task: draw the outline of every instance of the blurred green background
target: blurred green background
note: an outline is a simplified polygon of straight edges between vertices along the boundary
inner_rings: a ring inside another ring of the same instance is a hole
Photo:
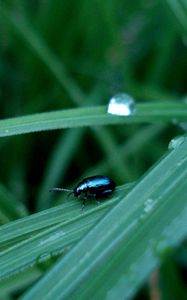
[[[128,93],[138,102],[165,101],[185,101],[187,82],[187,10],[186,1],[166,1],[148,0],[128,1],[110,0],[106,1],[90,0],[12,0],[0,2],[0,118],[6,118],[41,112],[84,106],[107,104],[111,97],[120,92]],[[0,177],[2,199],[8,192],[10,197],[19,201],[20,209],[10,213],[9,209],[5,207],[0,220],[3,224],[27,214],[48,208],[56,204],[54,195],[49,195],[48,189],[55,186],[69,187],[88,175],[101,173],[110,176],[119,184],[136,181],[156,161],[165,153],[169,142],[173,137],[184,133],[184,129],[174,123],[172,124],[162,124],[111,126],[101,129],[84,128],[53,131],[4,138],[0,140]],[[171,255],[163,269],[162,291],[166,299],[173,299],[167,279],[169,269],[172,275],[169,281],[179,282],[178,287],[185,285],[187,273],[187,256],[185,242],[177,253]],[[149,299],[147,292],[143,289],[138,298]],[[185,298],[185,293],[181,293],[180,299]],[[154,296],[150,299],[161,299]]]

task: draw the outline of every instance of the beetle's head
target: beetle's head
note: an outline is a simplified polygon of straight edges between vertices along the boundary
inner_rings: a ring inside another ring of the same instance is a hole
[[[75,197],[79,197],[81,193],[81,190],[80,189],[76,187],[77,188],[74,188],[73,192]]]

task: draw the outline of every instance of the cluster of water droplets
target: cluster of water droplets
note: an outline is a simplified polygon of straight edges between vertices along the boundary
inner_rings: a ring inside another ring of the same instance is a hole
[[[129,95],[124,93],[120,93],[115,95],[110,99],[108,104],[108,108],[107,112],[110,114],[124,116],[128,116],[135,112],[135,103],[134,98]]]
[[[144,206],[144,212],[147,213],[151,212],[155,204],[155,201],[151,198],[149,198],[145,201]]]
[[[147,198],[144,203],[143,206],[143,210],[139,218],[139,222],[141,222],[146,219],[149,215],[154,210],[156,205],[157,205],[158,199],[159,198]]]

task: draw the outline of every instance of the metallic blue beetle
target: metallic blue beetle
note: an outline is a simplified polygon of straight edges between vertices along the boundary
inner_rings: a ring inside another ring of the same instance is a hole
[[[104,198],[112,194],[115,189],[116,185],[114,181],[110,178],[106,176],[100,175],[96,175],[98,176],[94,176],[83,179],[76,187],[72,190],[61,188],[54,188],[49,191],[65,191],[73,193],[75,197],[79,197],[82,196],[83,200],[83,208],[85,205],[86,200],[93,197],[98,203],[97,199]]]

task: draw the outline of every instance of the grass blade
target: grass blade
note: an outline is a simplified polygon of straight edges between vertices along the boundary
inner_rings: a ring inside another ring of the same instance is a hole
[[[182,103],[176,103],[162,102],[164,103],[137,104],[136,108],[136,112],[132,115],[125,117],[114,116],[107,114],[107,110],[106,106],[90,107],[63,110],[61,111],[48,112],[19,117],[1,120],[0,121],[0,137],[16,135],[17,134],[29,133],[38,131],[47,130],[78,127],[83,126],[94,126],[101,125],[118,124],[135,123],[158,122],[165,121],[163,122],[174,121],[187,121],[187,115],[186,104]]]
[[[0,245],[1,251],[0,260],[1,270],[0,279],[1,281],[36,265],[40,257],[47,253],[49,254],[47,258],[54,257],[62,253],[69,251],[73,244],[78,241],[81,237],[85,235],[88,230],[118,201],[119,195],[122,191],[127,193],[132,187],[133,184],[128,184],[124,187],[126,188],[120,187],[113,198],[109,201],[105,202],[97,208],[93,202],[89,206],[84,213],[80,213],[80,203],[76,200],[67,204],[63,204],[61,208],[59,207],[58,211],[51,209],[45,212],[36,214],[31,217],[25,218],[1,227],[0,238]]]
[[[185,179],[187,175],[187,138],[184,143],[168,153],[132,190],[126,197],[122,197],[121,201],[63,258],[28,292],[21,299],[23,300],[36,299],[69,299],[71,294],[71,299],[77,299],[78,294],[80,299],[120,299],[123,294],[123,299],[127,299],[134,294],[136,290],[144,281],[148,275],[160,261],[160,256],[166,247],[178,245],[187,233],[186,221],[187,215],[187,207],[186,196],[187,183]]]

